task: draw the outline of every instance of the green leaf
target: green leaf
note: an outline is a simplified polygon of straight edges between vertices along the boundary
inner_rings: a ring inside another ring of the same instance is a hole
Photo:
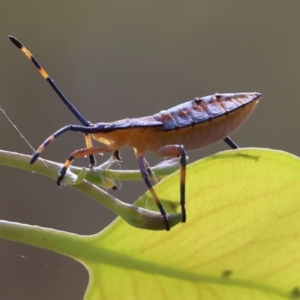
[[[193,163],[187,167],[186,199],[187,222],[178,224],[169,231],[159,231],[141,230],[128,225],[125,221],[119,218],[101,232],[92,236],[82,236],[50,229],[2,221],[0,225],[0,236],[6,238],[25,242],[55,251],[74,258],[86,266],[90,274],[90,280],[85,296],[85,300],[104,299],[290,299],[300,299],[300,159],[290,154],[278,151],[258,149],[241,149],[223,152]],[[172,213],[180,211],[179,205],[179,172],[175,172],[154,187],[167,211]],[[146,193],[135,204],[150,210],[158,210],[150,195]]]
[[[86,294],[86,299],[243,299],[277,299],[299,297],[300,273],[300,161],[297,157],[278,151],[250,149],[243,150],[223,152],[189,165],[187,171],[187,223],[178,225],[169,232],[158,232],[138,230],[129,226],[120,218],[99,234],[86,238],[95,255],[86,254],[83,262],[89,270],[91,279]],[[175,206],[178,205],[179,191],[179,180],[178,172],[156,186],[156,190],[160,198]],[[148,193],[136,203],[151,209],[156,209]]]

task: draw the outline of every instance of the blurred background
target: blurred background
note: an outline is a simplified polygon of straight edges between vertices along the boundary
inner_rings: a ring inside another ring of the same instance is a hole
[[[146,1],[24,1],[1,1],[0,8],[0,105],[35,149],[48,136],[64,125],[78,123],[30,62],[7,38],[8,34],[14,35],[24,43],[71,101],[88,120],[95,122],[150,115],[191,99],[219,92],[260,92],[264,97],[250,118],[232,137],[240,147],[262,147],[278,149],[300,155],[300,148],[297,136],[299,125],[299,96],[300,42],[299,38],[300,20],[300,1],[261,0],[243,1],[234,0]],[[0,166],[0,219],[38,225],[83,234],[95,234],[108,225],[116,216],[97,203],[69,187],[57,188],[54,181],[36,174]],[[87,270],[78,263],[66,257],[47,251],[0,239],[0,294],[2,299],[82,299],[88,280]],[[43,154],[45,158],[63,163],[72,151],[85,146],[82,134],[67,133],[52,143]],[[0,149],[32,154],[32,150],[0,111]],[[110,192],[124,201],[132,202],[147,189],[142,182],[122,183],[122,190]],[[189,153],[190,162],[228,148],[221,142],[208,148]],[[137,164],[131,149],[123,149],[122,169],[137,169]],[[150,153],[147,158],[152,165],[159,161]],[[88,160],[76,160],[75,165],[88,166]],[[98,157],[98,163],[107,159]]]

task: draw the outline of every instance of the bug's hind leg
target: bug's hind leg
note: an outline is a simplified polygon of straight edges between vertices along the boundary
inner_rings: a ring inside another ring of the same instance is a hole
[[[148,172],[147,168],[149,168],[149,166],[144,157],[145,156],[140,156],[138,157],[137,158],[139,167],[142,177],[144,180],[153,198],[156,203],[163,218],[165,223],[166,229],[166,230],[170,230],[170,227],[167,215],[164,208],[163,207],[154,190],[150,181],[148,177]]]
[[[234,149],[238,149],[240,147],[229,137],[224,138],[223,140],[230,148]]]
[[[147,170],[148,175],[149,175],[154,182],[157,183],[159,182],[159,180],[155,174],[151,169],[149,164],[144,157],[144,163]]]
[[[185,194],[186,172],[186,153],[183,145],[167,145],[158,149],[155,153],[157,156],[162,158],[169,157],[180,157],[180,202],[182,214],[182,222],[186,222],[185,200]]]
[[[108,153],[106,152],[111,152],[115,151],[111,149],[106,146],[98,146],[100,147],[96,147],[86,148],[80,149],[73,152],[66,161],[59,173],[59,176],[57,180],[57,185],[60,186],[63,179],[65,175],[68,168],[74,159],[79,157],[90,156],[95,154]]]

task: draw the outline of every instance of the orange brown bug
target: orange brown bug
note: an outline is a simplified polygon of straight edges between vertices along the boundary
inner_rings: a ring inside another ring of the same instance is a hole
[[[94,124],[86,120],[68,100],[29,51],[15,37],[9,36],[13,44],[17,47],[31,60],[67,107],[83,125],[68,125],[58,130],[45,140],[33,154],[30,163],[34,163],[46,146],[59,136],[68,131],[81,132],[85,134],[86,148],[74,151],[69,157],[60,171],[56,185],[60,185],[68,167],[75,158],[89,155],[90,167],[94,166],[96,162],[94,156],[96,154],[112,152],[115,159],[121,161],[119,154],[120,149],[124,147],[133,148],[141,174],[164,219],[166,230],[170,229],[167,215],[153,188],[148,176],[157,181],[145,158],[145,152],[152,152],[161,158],[170,157],[180,157],[180,201],[182,216],[182,222],[186,222],[185,201],[185,194],[186,150],[192,150],[204,147],[222,140],[233,149],[239,148],[228,136],[234,131],[245,121],[261,98],[261,94],[255,92],[249,93],[238,93],[216,94],[194,99],[147,117],[125,119],[109,123],[100,122]],[[92,146],[92,138],[103,144],[99,146]]]

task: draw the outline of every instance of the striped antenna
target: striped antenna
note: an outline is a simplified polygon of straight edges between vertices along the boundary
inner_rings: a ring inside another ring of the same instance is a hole
[[[12,43],[24,53],[33,63],[37,68],[40,73],[46,80],[54,90],[56,93],[64,103],[80,122],[85,126],[89,126],[90,122],[86,120],[66,97],[60,90],[54,82],[45,71],[38,62],[33,56],[30,51],[25,48],[23,44],[14,37],[9,35],[10,36],[8,36]]]

